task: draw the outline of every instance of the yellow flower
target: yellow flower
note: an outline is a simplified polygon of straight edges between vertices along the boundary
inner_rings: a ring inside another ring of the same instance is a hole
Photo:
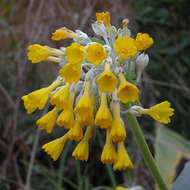
[[[88,141],[83,140],[80,142],[79,143],[75,149],[72,154],[73,157],[75,157],[75,159],[83,161],[87,161],[89,156],[89,145]]]
[[[84,61],[85,53],[85,48],[79,44],[75,42],[76,43],[73,43],[69,46],[67,47],[65,51],[66,57],[67,62],[71,64],[80,64]]]
[[[88,144],[89,139],[94,137],[94,127],[90,127],[90,126],[86,128],[86,131],[84,136],[80,143],[79,143],[75,149],[72,154],[73,157],[75,157],[75,159],[85,161],[87,161],[89,156],[89,142]]]
[[[117,91],[117,96],[120,100],[122,103],[135,102],[138,98],[138,93],[139,91],[137,87],[131,83],[127,82],[125,79],[124,75],[121,73],[119,73],[120,83],[119,87]]]
[[[113,167],[114,171],[117,170],[126,170],[128,168],[133,169],[133,165],[125,148],[124,143],[125,142],[122,142],[118,143],[117,159],[116,164],[115,162]]]
[[[74,100],[75,94],[74,90],[72,90],[72,91],[69,98],[68,108],[67,108],[63,111],[62,112],[59,116],[56,123],[61,127],[64,126],[64,128],[69,129],[72,127],[73,127],[74,123],[73,107]]]
[[[24,97],[23,95],[21,99],[24,101],[24,106],[27,111],[28,114],[30,114],[34,112],[38,107],[38,103],[34,101],[31,100],[28,96],[29,95],[25,95]]]
[[[170,102],[166,101],[165,101],[161,103],[151,107],[148,109],[144,109],[141,111],[140,109],[140,113],[143,114],[147,114],[149,115],[157,121],[164,124],[167,124],[171,122],[170,118],[173,114],[174,116],[174,109],[169,106],[171,106]]]
[[[106,60],[107,54],[107,53],[103,46],[101,44],[97,43],[94,43],[90,45],[87,48],[87,53],[86,60],[90,63],[95,64],[93,65],[98,66],[105,58]]]
[[[44,88],[34,91],[33,92],[29,94],[24,96],[21,98],[24,102],[25,109],[26,109],[28,114],[30,114],[36,110],[37,109],[42,110],[45,106],[47,102],[47,101],[49,98],[52,90],[53,90],[60,85],[60,81],[56,81],[54,82],[48,87]]]
[[[128,189],[121,187],[123,186],[117,186],[115,190],[126,190]]]
[[[85,126],[92,126],[94,123],[94,115],[91,111],[90,113],[83,115],[80,114],[79,119],[79,121],[80,125]]]
[[[56,58],[54,59],[53,60],[51,56],[61,56],[62,54],[62,52],[61,51],[54,48],[51,48],[47,46],[43,46],[36,44],[32,45],[31,44],[28,48],[28,53],[27,55],[29,60],[33,62],[31,63],[36,63],[47,60],[54,61],[56,61]]]
[[[76,34],[72,31],[65,27],[63,27],[57,30],[53,33],[52,32],[52,36],[51,39],[54,40],[59,41],[63,39],[71,38],[75,38],[76,36]]]
[[[104,12],[100,13],[96,13],[97,22],[100,24],[110,24],[110,14],[107,10],[104,14]]]
[[[67,109],[69,105],[68,103],[69,101],[69,89],[70,87],[69,83],[65,83],[67,84],[62,88],[57,91],[51,98],[50,101],[51,105],[55,105],[57,109],[61,110],[62,109]]]
[[[126,137],[126,133],[125,129],[124,124],[120,116],[120,105],[119,101],[114,101],[113,106],[113,121],[112,123],[110,135],[113,142],[119,142],[124,141]]]
[[[73,127],[74,123],[74,118],[73,111],[70,109],[66,109],[62,111],[58,118],[56,122],[58,125],[58,126],[63,127],[66,129],[71,129],[69,128]]]
[[[110,138],[109,129],[107,129],[106,132],[106,144],[104,145],[103,152],[102,151],[101,159],[102,163],[106,164],[110,164],[115,163],[117,159],[117,155],[114,147],[112,142]]]
[[[112,121],[112,116],[109,109],[107,104],[107,100],[106,93],[102,93],[101,98],[101,104],[96,114],[95,123],[95,125],[99,126],[104,129],[111,127]]]
[[[115,50],[119,57],[119,58],[124,59],[129,58],[131,56],[136,55],[137,51],[137,48],[135,44],[135,40],[132,38],[128,36],[126,37],[118,37],[115,42],[114,46],[114,50]]]
[[[77,64],[78,65],[74,65],[69,63],[69,64],[64,65],[60,71],[60,73],[59,71],[61,77],[63,77],[66,83],[72,84],[73,82],[76,83],[80,80],[81,70],[81,65]]]
[[[101,92],[110,92],[110,93],[114,91],[116,87],[117,83],[118,82],[116,77],[115,76],[110,70],[110,66],[108,62],[106,62],[105,65],[105,69],[103,73],[98,77],[97,82],[99,88]]]
[[[51,133],[55,124],[58,113],[58,111],[55,107],[54,109],[48,112],[48,113],[38,120],[37,121],[36,123],[39,127],[40,128],[43,130],[46,130],[47,133]]]
[[[79,121],[81,125],[88,125],[92,126],[94,122],[94,109],[92,100],[90,96],[90,81],[86,81],[85,86],[84,93],[83,95],[78,102],[74,110],[75,113],[79,115]]]
[[[153,44],[153,39],[148,35],[150,34],[144,33],[145,34],[139,33],[138,33],[136,37],[136,41],[135,41],[137,49],[138,50],[144,50],[148,48]]]
[[[70,140],[80,141],[82,139],[83,135],[83,131],[82,127],[79,123],[78,115],[77,117],[76,115],[75,123],[73,127],[71,127],[71,129],[69,131],[68,136]]]
[[[55,162],[59,157],[61,153],[68,138],[68,133],[65,134],[65,135],[61,137],[49,142],[42,146],[42,150],[43,148],[51,157]]]

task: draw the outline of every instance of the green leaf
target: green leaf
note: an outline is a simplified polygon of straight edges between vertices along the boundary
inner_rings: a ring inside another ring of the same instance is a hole
[[[154,146],[155,146],[155,159],[162,175],[168,187],[171,187],[176,177],[180,171],[184,166],[184,162],[190,159],[190,142],[179,135],[160,124],[157,124],[156,134],[157,134]]]
[[[94,37],[92,37],[90,38],[92,42],[96,42],[101,44],[104,45],[105,44],[104,41]]]
[[[170,190],[174,190],[187,189],[187,187],[190,187],[190,179],[189,181],[190,173],[190,162],[188,162],[185,166],[185,167],[179,176]]]

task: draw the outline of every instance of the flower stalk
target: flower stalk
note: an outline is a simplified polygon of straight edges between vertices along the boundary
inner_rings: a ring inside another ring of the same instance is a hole
[[[130,113],[126,113],[126,117],[128,121],[130,126],[131,126],[132,132],[135,137],[137,144],[141,151],[146,164],[148,168],[151,172],[153,176],[153,177],[160,189],[161,190],[168,190],[168,188],[163,179],[158,168],[152,155],[145,140],[144,136],[137,120],[135,116]],[[130,107],[130,105],[128,103],[126,107],[128,110]]]

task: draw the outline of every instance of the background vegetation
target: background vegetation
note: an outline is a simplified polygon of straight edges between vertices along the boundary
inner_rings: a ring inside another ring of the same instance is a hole
[[[190,111],[189,107],[190,99],[189,77],[190,67],[190,17],[187,0],[156,0],[158,1],[144,0],[137,1],[129,0],[54,0],[0,0],[0,120],[0,189],[6,190],[13,189],[33,189],[37,190],[50,189],[48,190],[57,189],[61,190],[72,189],[82,190],[92,189],[99,186],[113,186],[115,183],[127,186],[136,185],[141,185],[147,190],[153,190],[154,184],[151,175],[144,164],[141,154],[135,143],[134,139],[126,122],[128,137],[126,141],[127,148],[135,167],[135,171],[126,171],[113,173],[109,165],[104,165],[100,163],[100,157],[103,137],[97,134],[96,140],[90,144],[90,160],[86,163],[79,162],[74,160],[71,155],[74,147],[74,143],[67,144],[61,158],[55,164],[41,149],[41,145],[50,140],[60,135],[61,128],[56,128],[50,136],[36,128],[35,121],[43,114],[38,111],[29,116],[27,115],[20,98],[23,95],[47,85],[56,77],[57,68],[55,64],[46,62],[34,65],[30,64],[26,57],[28,45],[36,43],[55,47],[66,46],[71,41],[52,42],[49,35],[59,27],[65,26],[71,29],[80,29],[92,35],[92,30],[90,25],[95,19],[95,12],[110,11],[112,20],[112,24],[118,27],[121,26],[121,21],[126,17],[130,19],[130,28],[135,36],[137,32],[148,32],[155,40],[154,46],[148,51],[150,57],[150,64],[143,76],[141,99],[144,106],[149,106],[165,100],[171,101],[172,105],[175,109],[175,117],[172,118],[172,123],[167,127],[177,132],[186,138],[190,138],[190,132],[189,128],[190,118]],[[154,141],[154,121],[147,117],[144,117],[139,119],[145,135],[154,154],[152,145]]]

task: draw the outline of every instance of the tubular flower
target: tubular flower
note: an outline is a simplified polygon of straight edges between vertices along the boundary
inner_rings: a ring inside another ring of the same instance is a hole
[[[59,116],[56,123],[61,127],[64,126],[64,128],[69,129],[72,127],[73,127],[74,123],[73,105],[74,101],[75,93],[73,89],[69,98],[68,107],[69,108],[67,108],[63,111],[62,112]]]
[[[68,133],[65,134],[65,135],[61,137],[49,142],[42,146],[42,150],[43,148],[51,157],[55,162],[59,157],[61,153],[63,150],[65,144],[68,138]]]
[[[100,13],[96,13],[97,22],[100,24],[110,24],[110,14],[107,10],[104,14],[104,12]]]
[[[75,38],[77,35],[72,31],[65,27],[63,27],[57,30],[53,33],[52,32],[52,36],[51,39],[54,40],[59,41],[63,39],[71,38]]]
[[[64,87],[60,89],[51,97],[50,101],[51,105],[55,105],[57,109],[61,110],[62,109],[67,109],[69,106],[68,101],[69,103],[69,88],[70,86],[68,82]]]
[[[85,48],[78,43],[74,42],[76,43],[72,43],[69,47],[67,47],[65,51],[66,57],[67,62],[71,64],[80,64],[84,61],[85,53]]]
[[[36,110],[37,109],[42,110],[45,106],[50,96],[52,90],[53,90],[60,85],[60,81],[56,81],[54,82],[48,87],[44,88],[34,91],[31,93],[22,97],[22,99],[24,102],[25,109],[26,109],[28,114],[30,114]]]
[[[48,113],[38,120],[37,121],[36,123],[39,127],[40,128],[43,130],[46,130],[47,133],[51,133],[55,124],[58,113],[58,111],[55,107],[54,109],[48,112]]]
[[[101,157],[101,159],[102,163],[106,164],[110,164],[115,163],[117,159],[117,155],[114,147],[110,137],[110,132],[108,128],[106,131],[106,144],[104,146],[103,151]]]
[[[69,63],[65,65],[64,65],[62,69],[60,71],[60,76],[63,77],[66,83],[72,84],[73,82],[76,83],[80,80],[81,70],[81,66],[77,64],[78,65],[74,65]]]
[[[137,54],[137,48],[135,44],[135,40],[132,38],[128,36],[126,37],[118,37],[115,42],[114,47],[115,52],[118,54],[119,58],[124,59],[128,58]]]
[[[133,169],[133,165],[125,148],[124,143],[125,142],[119,142],[118,144],[117,159],[116,163],[114,163],[113,169],[116,170],[126,170],[128,168]]]
[[[105,65],[105,69],[103,73],[98,77],[97,82],[99,88],[101,92],[110,92],[110,93],[114,91],[116,87],[117,83],[118,82],[116,77],[115,76],[110,70],[110,66],[108,62],[106,62]]]
[[[50,56],[61,56],[62,54],[62,52],[61,51],[54,48],[51,48],[47,46],[43,46],[36,44],[33,45],[30,45],[28,48],[28,59],[33,62],[31,63],[36,63],[47,60],[53,61],[53,58]],[[56,58],[54,59],[55,61],[56,63]]]
[[[139,33],[138,33],[136,37],[136,41],[135,42],[137,49],[137,50],[142,51],[140,50],[144,50],[148,48],[153,44],[153,39],[148,35],[150,34],[144,33],[145,34]]]
[[[86,81],[85,86],[84,93],[83,95],[78,102],[74,110],[75,113],[79,115],[79,120],[82,125],[91,125],[89,126],[93,125],[94,121],[94,117],[93,115],[94,111],[93,104],[92,100],[90,96],[90,81]]]
[[[161,103],[151,107],[148,109],[146,109],[140,110],[141,115],[142,114],[147,114],[151,116],[152,118],[161,123],[166,124],[170,123],[171,122],[170,118],[173,114],[174,116],[174,109],[170,107],[171,105],[171,103],[167,101],[165,101]]]
[[[121,72],[119,75],[120,83],[119,87],[117,91],[117,95],[120,100],[122,103],[135,102],[138,98],[138,93],[139,91],[137,87],[131,83],[127,82],[125,79],[124,75]]]
[[[75,123],[73,127],[71,127],[71,129],[69,131],[68,136],[70,140],[80,141],[82,139],[83,135],[83,131],[82,127],[79,123],[78,115],[77,117],[76,115]]]
[[[67,132],[64,136],[44,145],[43,148],[55,161],[59,156],[63,148],[65,141],[68,140],[80,141],[73,152],[73,157],[80,160],[87,161],[89,156],[89,139],[94,138],[97,130],[101,129],[106,130],[106,142],[102,151],[101,160],[104,163],[114,163],[114,170],[126,169],[128,167],[132,168],[132,164],[126,151],[123,144],[126,137],[125,126],[120,114],[120,103],[128,104],[122,108],[129,108],[121,113],[127,113],[127,117],[132,115],[139,116],[143,114],[147,114],[160,122],[165,124],[170,122],[170,118],[174,113],[174,109],[170,107],[170,103],[166,101],[146,109],[133,102],[139,102],[139,90],[134,84],[138,85],[141,80],[142,73],[148,65],[149,57],[145,52],[137,52],[149,48],[153,43],[153,39],[147,34],[138,33],[135,39],[131,37],[131,32],[128,26],[129,20],[125,18],[122,22],[123,27],[119,29],[111,25],[109,12],[96,13],[97,21],[92,24],[92,28],[96,35],[102,37],[103,43],[98,43],[98,41],[79,30],[72,31],[64,27],[57,30],[53,33],[51,39],[58,41],[63,39],[70,38],[74,41],[68,46],[57,49],[46,46],[35,44],[28,47],[28,59],[35,63],[46,60],[56,62],[60,68],[57,78],[50,86],[30,93],[22,97],[27,113],[30,114],[37,109],[42,110],[50,98],[50,104],[54,108],[37,121],[37,125],[48,133],[52,132],[55,122],[61,127],[64,127]],[[113,143],[118,143],[118,152],[116,153]],[[126,72],[132,83],[126,81]],[[83,129],[85,133],[83,138]],[[133,80],[131,76],[134,76]]]
[[[106,93],[102,93],[101,98],[101,104],[96,114],[95,123],[95,125],[99,126],[104,129],[109,128],[111,127],[112,121],[112,116],[109,109],[107,104],[107,100]]]
[[[76,147],[72,154],[73,158],[74,156],[76,160],[87,161],[89,156],[89,145],[88,141],[82,140]]]
[[[94,44],[91,44],[88,46],[86,52],[87,50],[87,54],[86,59],[89,63],[91,63],[96,66],[97,66],[102,63],[103,60],[106,59],[107,55],[107,53],[103,46],[101,44],[97,43],[92,43]]]
[[[113,104],[113,121],[112,123],[110,135],[113,142],[119,142],[124,141],[126,137],[126,133],[125,129],[124,124],[120,116],[120,106],[119,101],[114,101]]]
[[[56,122],[60,127],[63,127],[63,125],[65,129],[71,129],[69,128],[73,127],[74,123],[74,118],[73,111],[70,109],[65,109],[67,110],[63,110],[61,114],[59,116]]]
[[[73,157],[75,157],[75,159],[83,161],[87,161],[89,156],[89,139],[94,137],[94,127],[90,127],[92,126],[88,127],[87,128],[85,134],[83,138],[76,147],[72,154]]]

